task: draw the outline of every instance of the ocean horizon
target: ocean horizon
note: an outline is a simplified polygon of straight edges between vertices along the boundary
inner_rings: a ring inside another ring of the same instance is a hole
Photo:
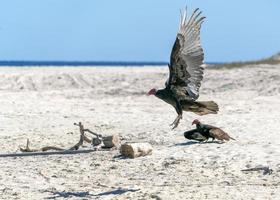
[[[0,67],[20,67],[39,66],[37,67],[44,66],[62,66],[60,67],[67,66],[73,66],[77,67],[82,66],[109,66],[122,67],[143,66],[141,67],[148,66],[164,66],[168,65],[168,62],[160,61],[33,61],[27,60],[29,61],[0,61]],[[206,62],[205,64],[213,65],[218,64],[224,64],[221,62]]]

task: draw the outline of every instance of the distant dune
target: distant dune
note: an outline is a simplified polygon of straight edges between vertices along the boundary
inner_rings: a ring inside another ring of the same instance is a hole
[[[217,64],[211,65],[211,67],[222,68],[235,68],[247,66],[253,65],[266,64],[271,65],[275,65],[280,64],[280,53],[278,53],[270,57],[258,60],[253,61],[237,62],[225,63],[221,64]]]

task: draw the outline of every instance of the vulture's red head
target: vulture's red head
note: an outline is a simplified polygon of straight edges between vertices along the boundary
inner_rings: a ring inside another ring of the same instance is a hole
[[[151,89],[147,94],[148,95],[155,95],[157,91],[155,88]]]
[[[192,122],[192,126],[194,124],[199,124],[201,122],[197,119],[196,119]]]

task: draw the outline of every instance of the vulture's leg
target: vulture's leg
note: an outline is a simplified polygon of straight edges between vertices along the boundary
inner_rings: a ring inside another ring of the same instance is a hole
[[[172,128],[172,130],[176,128],[177,127],[179,123],[182,118],[182,114],[183,112],[180,102],[179,103],[176,99],[176,106],[175,108],[178,115],[175,120],[174,120],[172,124],[170,124],[170,126],[174,126]]]
[[[178,125],[180,121],[182,118],[182,114],[178,115],[172,124],[169,125],[174,127],[171,128],[174,129],[178,126]]]

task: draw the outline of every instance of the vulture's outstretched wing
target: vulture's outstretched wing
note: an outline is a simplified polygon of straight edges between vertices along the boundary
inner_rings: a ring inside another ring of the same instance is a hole
[[[200,33],[201,25],[205,17],[201,17],[201,12],[197,8],[189,18],[187,18],[187,10],[185,10],[183,14],[181,12],[181,18],[180,22],[179,31],[177,35],[176,40],[172,49],[169,68],[170,72],[169,78],[166,84],[167,87],[170,87],[174,94],[179,100],[188,99],[196,100],[199,95],[199,90],[203,76],[203,67],[200,66],[203,64],[204,55],[203,50],[201,46],[200,39]]]

